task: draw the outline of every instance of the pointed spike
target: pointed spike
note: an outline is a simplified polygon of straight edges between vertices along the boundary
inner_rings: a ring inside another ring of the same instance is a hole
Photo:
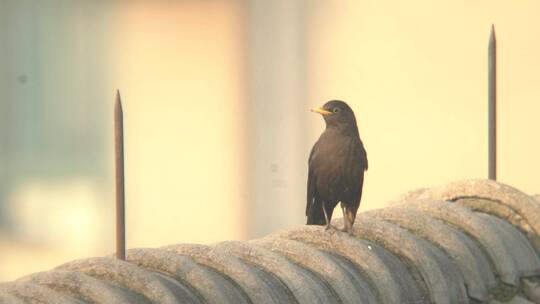
[[[492,25],[488,49],[488,175],[489,179],[496,180],[497,178],[497,50],[494,25]]]
[[[115,164],[116,199],[116,255],[118,259],[125,260],[125,211],[124,168],[124,151],[123,128],[123,113],[119,89],[117,90],[115,99],[114,122],[114,126]]]
[[[122,111],[122,104],[120,92],[117,88],[115,100],[115,114],[116,112],[117,111]]]

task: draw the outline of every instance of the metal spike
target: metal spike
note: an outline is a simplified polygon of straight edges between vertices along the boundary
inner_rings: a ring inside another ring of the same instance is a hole
[[[494,25],[492,25],[488,49],[488,175],[489,179],[496,180],[497,178],[497,105],[497,82],[496,47],[497,49],[496,43],[495,30]]]
[[[115,135],[114,139],[115,143],[115,166],[116,194],[116,255],[118,259],[125,260],[125,201],[124,178],[124,151],[123,128],[123,112],[120,94],[119,90],[117,90],[114,109],[114,123]]]

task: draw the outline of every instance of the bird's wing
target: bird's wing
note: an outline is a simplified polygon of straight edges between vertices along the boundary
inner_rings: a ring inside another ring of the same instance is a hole
[[[306,212],[306,216],[310,215],[309,214],[309,211],[315,200],[315,195],[316,191],[315,180],[314,172],[312,164],[312,159],[316,145],[317,144],[315,144],[312,149],[308,160],[308,170],[307,191],[307,197]]]
[[[362,143],[362,156],[364,167],[364,171],[367,171],[368,169],[368,164],[367,153]]]
[[[325,220],[321,198],[319,196],[318,191],[316,185],[317,176],[317,172],[315,169],[314,159],[316,156],[316,144],[315,144],[310,154],[308,166],[309,166],[308,172],[307,193],[306,213],[307,219],[307,225],[325,225]]]

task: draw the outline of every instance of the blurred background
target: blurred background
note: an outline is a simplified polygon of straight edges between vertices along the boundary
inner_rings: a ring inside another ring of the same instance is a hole
[[[114,252],[113,121],[114,90],[121,89],[125,116],[127,224],[127,247],[148,247],[184,242],[209,243],[227,239],[245,239],[261,236],[274,230],[304,224],[305,192],[308,153],[324,127],[322,118],[308,111],[332,98],[345,100],[354,108],[370,164],[360,211],[381,207],[390,199],[415,188],[442,184],[458,179],[487,177],[487,46],[491,24],[495,22],[498,40],[499,88],[499,179],[532,194],[540,191],[539,89],[540,55],[540,2],[536,0],[503,1],[353,0],[204,0],[150,1],[0,0],[0,281],[11,280],[31,272],[42,271],[73,259]]]

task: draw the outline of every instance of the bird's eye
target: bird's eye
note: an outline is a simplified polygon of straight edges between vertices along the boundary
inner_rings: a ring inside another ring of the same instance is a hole
[[[337,107],[333,109],[334,114],[335,113],[337,113],[341,110]]]

